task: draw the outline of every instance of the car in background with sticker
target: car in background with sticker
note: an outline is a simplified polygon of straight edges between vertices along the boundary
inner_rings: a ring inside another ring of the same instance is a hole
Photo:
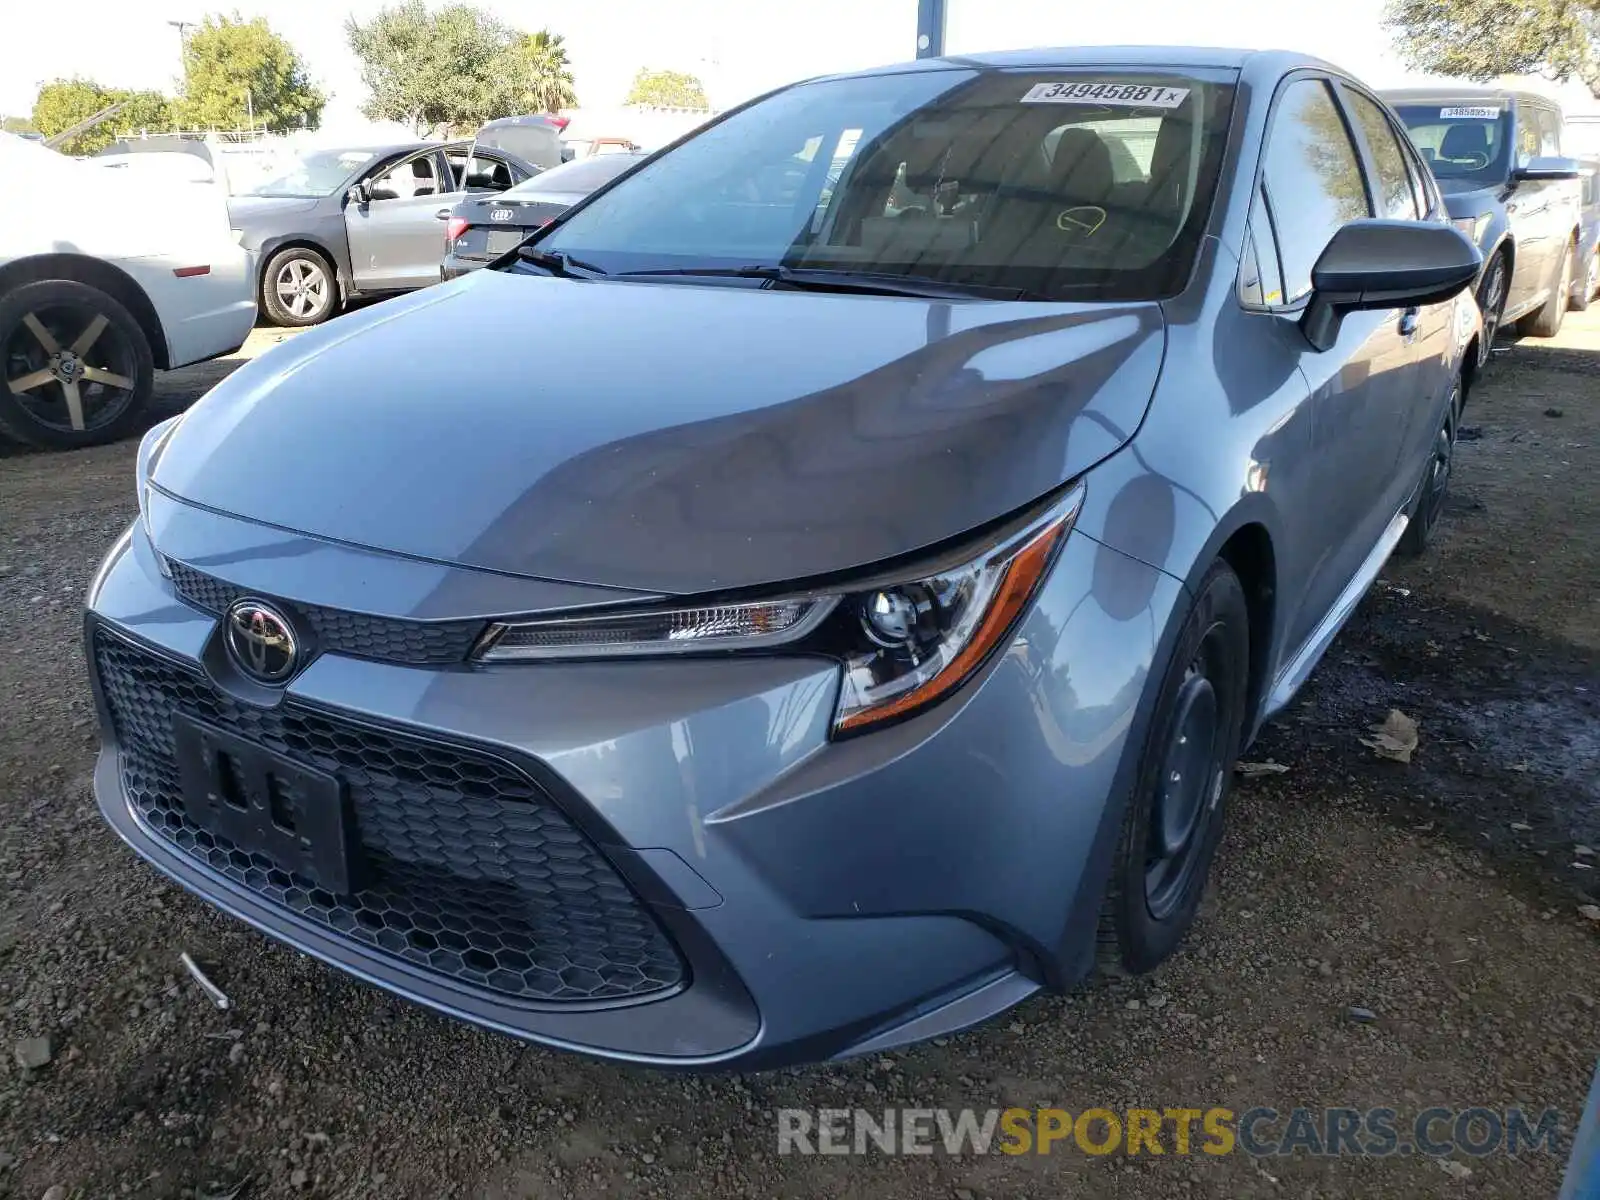
[[[1484,255],[1484,269],[1476,290],[1487,333],[1481,345],[1485,359],[1502,325],[1515,322],[1520,334],[1547,337],[1558,332],[1574,292],[1574,283],[1588,272],[1581,260],[1579,162],[1562,154],[1562,112],[1556,103],[1535,93],[1486,88],[1452,87],[1389,90],[1383,94],[1408,127],[1409,134],[1431,169],[1453,222],[1476,241]]]
[[[439,268],[440,277],[449,280],[481,267],[508,253],[533,233],[614,180],[648,156],[636,151],[625,153],[609,153],[580,158],[545,171],[500,194],[469,196],[439,214],[446,221],[443,259]]]
[[[369,982],[507,1034],[642,1065],[734,1070],[872,1054],[962,1028],[1089,975],[1149,972],[1174,952],[1200,910],[1240,751],[1297,693],[1393,553],[1422,554],[1444,507],[1461,404],[1477,369],[1479,249],[1450,220],[1398,117],[1352,76],[1314,57],[1245,50],[1076,47],[935,59],[789,85],[730,111],[596,192],[487,267],[275,346],[145,440],[135,466],[142,509],[94,577],[84,629],[103,736],[94,785],[102,814],[142,856],[221,909]]]
[[[421,141],[372,146],[338,146],[303,150],[273,175],[235,193],[227,202],[234,236],[260,262],[257,285],[262,313],[277,326],[310,326],[329,320],[350,300],[406,292],[438,282],[440,221],[463,196],[500,192],[535,174],[538,168],[503,149],[464,142],[443,143]]]

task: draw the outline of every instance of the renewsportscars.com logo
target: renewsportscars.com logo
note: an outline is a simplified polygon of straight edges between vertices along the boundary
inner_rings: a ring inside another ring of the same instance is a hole
[[[1518,1107],[1502,1109],[1431,1107],[1405,1117],[1393,1108],[1252,1108],[1239,1113],[1224,1107],[1087,1109],[1075,1112],[1062,1108],[959,1110],[925,1108],[776,1110],[779,1154],[879,1154],[1016,1155],[1074,1151],[1090,1155],[1226,1155],[1241,1152],[1256,1157],[1303,1155],[1316,1157],[1417,1155],[1566,1154],[1569,1141],[1559,1110],[1547,1109],[1531,1116]]]

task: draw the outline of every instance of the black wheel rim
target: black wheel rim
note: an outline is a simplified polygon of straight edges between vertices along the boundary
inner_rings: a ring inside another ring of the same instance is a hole
[[[129,338],[92,305],[68,301],[48,303],[22,315],[11,327],[0,332],[0,373],[10,396],[30,419],[41,427],[65,433],[91,433],[115,422],[133,402],[137,392],[138,360]]]
[[[1427,529],[1432,529],[1442,511],[1453,466],[1453,451],[1456,439],[1457,415],[1459,404],[1459,388],[1452,392],[1442,427],[1437,433],[1429,466],[1421,517]]]
[[[1161,921],[1181,909],[1201,872],[1223,791],[1222,764],[1226,762],[1227,723],[1223,719],[1233,687],[1232,668],[1224,652],[1221,625],[1214,625],[1201,640],[1178,691],[1151,812],[1145,859],[1145,900],[1152,918]]]
[[[1486,359],[1497,335],[1504,305],[1505,283],[1504,260],[1496,254],[1480,289],[1479,302],[1484,324],[1483,349],[1480,360]]]

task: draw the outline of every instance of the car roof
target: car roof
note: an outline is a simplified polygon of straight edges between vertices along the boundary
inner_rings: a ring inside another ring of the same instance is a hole
[[[1502,102],[1511,101],[1521,104],[1529,103],[1555,108],[1560,107],[1547,97],[1531,92],[1490,87],[1456,86],[1455,85],[1382,90],[1379,94],[1391,105],[1467,102],[1490,100]]]
[[[1094,66],[1115,67],[1139,66],[1199,69],[1261,69],[1270,74],[1302,67],[1313,67],[1345,74],[1340,68],[1316,57],[1286,50],[1257,50],[1240,48],[1134,45],[1050,47],[1000,51],[919,60],[848,73],[836,77],[902,73],[916,69],[985,68],[1041,68]]]

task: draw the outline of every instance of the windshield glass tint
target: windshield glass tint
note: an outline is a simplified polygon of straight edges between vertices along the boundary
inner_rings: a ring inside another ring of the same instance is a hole
[[[878,274],[1019,289],[1029,296],[1080,299],[1153,298],[1177,292],[1188,276],[1215,184],[1234,88],[1172,72],[1019,72],[939,70],[822,81],[792,87],[736,113],[655,160],[572,216],[539,244],[612,272],[773,267]]]
[[[603,155],[569,163],[541,172],[506,192],[508,196],[536,195],[540,193],[586,193],[596,189],[627,170],[638,159],[631,155]]]
[[[352,173],[372,158],[372,152],[364,150],[326,150],[306,153],[296,157],[286,171],[243,190],[239,194],[273,197],[317,197],[329,195],[336,191]]]
[[[1487,185],[1500,181],[1506,177],[1509,142],[1509,118],[1498,103],[1410,105],[1395,109],[1407,126],[1412,139],[1439,181],[1463,179]]]

